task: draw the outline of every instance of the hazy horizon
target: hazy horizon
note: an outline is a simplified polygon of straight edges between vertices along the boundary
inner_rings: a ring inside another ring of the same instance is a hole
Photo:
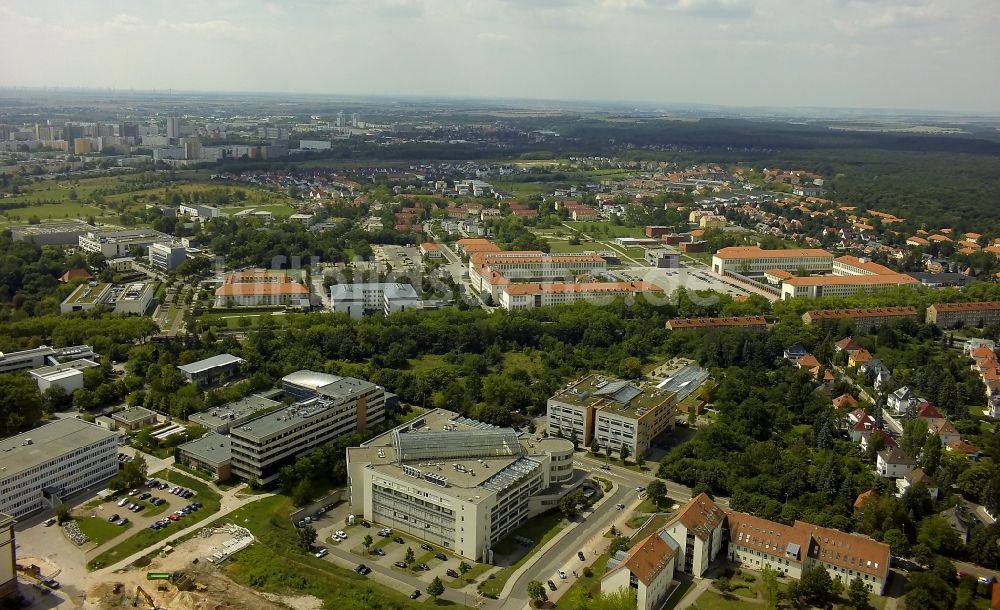
[[[807,11],[791,0],[299,0],[284,2],[249,0],[146,2],[80,0],[69,3],[10,0],[0,7],[0,34],[14,49],[32,49],[0,65],[0,82],[6,89],[15,87],[192,93],[273,94],[530,101],[653,106],[715,106],[726,108],[857,110],[996,114],[1000,109],[1000,83],[984,75],[981,67],[1000,54],[1000,11],[984,0],[815,0]]]

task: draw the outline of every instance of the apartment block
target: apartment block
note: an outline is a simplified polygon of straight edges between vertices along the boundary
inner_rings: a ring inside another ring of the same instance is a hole
[[[782,284],[781,295],[783,300],[794,298],[820,298],[826,296],[851,296],[860,292],[868,294],[901,286],[913,287],[919,285],[918,280],[906,274],[893,273],[886,275],[860,275],[838,276],[832,275],[820,276],[795,277],[784,280]]]
[[[3,457],[3,469],[0,473],[0,512],[16,517],[20,517],[51,506],[59,500],[114,476],[119,470],[117,455],[117,435],[98,426],[75,418],[65,418],[0,441],[0,453]]]
[[[656,388],[642,388],[628,381],[610,379],[601,375],[591,374],[569,384],[547,401],[547,436],[575,440],[583,446],[590,447],[595,440],[600,447],[609,447],[620,453],[623,446],[631,456],[641,456],[646,452],[656,436],[674,428],[676,415],[676,397],[675,393]]]
[[[180,242],[164,242],[150,245],[149,250],[148,258],[151,265],[159,269],[167,271],[172,271],[187,259],[187,250]]]
[[[629,281],[631,282],[533,283],[505,284],[499,296],[499,305],[508,310],[524,309],[569,303],[581,300],[608,303],[619,297],[634,298],[639,295],[662,294],[664,290],[653,284],[642,281]]]
[[[669,320],[666,324],[666,328],[670,330],[724,328],[740,327],[761,330],[766,330],[768,325],[765,316],[735,316],[737,317],[699,318],[682,318]]]
[[[894,320],[907,319],[917,320],[918,314],[916,307],[892,307],[853,309],[814,310],[808,311],[802,315],[803,322],[808,325],[828,320],[850,320],[855,330],[861,332],[869,332],[882,326]]]
[[[421,300],[415,289],[410,284],[373,282],[373,283],[339,284],[331,285],[330,290],[331,308],[334,312],[345,313],[355,319],[363,317],[367,313],[377,312],[387,316],[395,312],[415,309],[420,306]]]
[[[1000,323],[1000,301],[986,302],[940,303],[930,305],[927,309],[925,320],[927,324],[939,326],[948,329],[962,326],[969,327],[978,327]]]
[[[353,512],[363,514],[365,518],[445,548],[465,558],[488,562],[492,560],[494,545],[528,520],[557,506],[560,498],[584,480],[574,476],[572,443],[562,439],[549,438],[538,441],[523,439],[512,428],[499,428],[438,408],[346,452]]]
[[[213,386],[238,376],[245,361],[241,358],[228,354],[221,354],[195,362],[178,366],[179,371],[191,382],[201,387]]]
[[[294,281],[284,271],[251,271],[249,272],[235,272],[227,274],[224,284],[215,290],[215,307],[221,308],[235,306],[286,306],[309,307],[309,288],[301,283]]]

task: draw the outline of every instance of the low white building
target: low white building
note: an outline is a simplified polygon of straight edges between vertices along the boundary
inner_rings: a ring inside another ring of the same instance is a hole
[[[99,367],[99,363],[86,359],[78,359],[61,364],[53,365],[29,371],[29,375],[35,380],[40,392],[45,392],[49,387],[58,386],[68,395],[84,386],[84,376],[83,371],[89,368]]]
[[[916,468],[916,462],[911,456],[901,449],[897,448],[880,450],[877,455],[876,468],[879,475],[886,478],[899,479],[904,477]]]
[[[419,307],[420,299],[415,289],[410,284],[390,283],[357,283],[353,284],[335,284],[330,287],[331,308],[334,312],[346,313],[353,318],[361,318],[365,313],[376,312],[388,315],[394,312],[415,309]]]

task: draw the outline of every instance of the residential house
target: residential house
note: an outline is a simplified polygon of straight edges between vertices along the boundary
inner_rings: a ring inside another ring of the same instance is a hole
[[[786,348],[783,352],[783,357],[787,360],[794,362],[798,362],[799,359],[808,355],[808,351],[800,344],[796,344]]]
[[[608,570],[601,580],[601,589],[604,594],[613,593],[622,589],[635,589],[637,610],[658,610],[665,602],[671,591],[675,569],[675,561],[679,546],[671,537],[657,532],[648,536],[634,545],[627,551],[620,551],[608,560]]]
[[[860,436],[859,448],[862,452],[867,453],[875,442],[879,442],[881,447],[889,449],[896,448],[897,444],[891,435],[882,429],[874,428],[874,429],[862,432]]]
[[[939,513],[938,516],[944,519],[956,533],[960,541],[965,545],[969,542],[972,527],[976,522],[975,516],[969,515],[963,504],[959,504]]]
[[[714,559],[722,548],[723,536],[722,527],[726,514],[724,510],[713,502],[706,494],[702,493],[695,497],[677,513],[664,529],[679,545],[676,562],[678,570],[699,578],[705,574],[712,559]]]
[[[946,419],[928,419],[928,430],[939,439],[942,445],[946,446],[951,443],[962,440],[961,435],[952,423]]]
[[[852,441],[856,443],[861,442],[862,434],[878,429],[875,420],[870,416],[865,414],[849,427],[849,435]]]
[[[932,499],[936,500],[939,493],[939,489],[937,483],[920,468],[918,467],[912,470],[902,477],[896,480],[897,490],[897,496],[902,497],[914,484],[923,483],[927,489]]]
[[[858,406],[858,401],[854,397],[849,394],[843,394],[833,399],[832,403],[834,407],[839,409],[844,408],[856,409]]]
[[[849,354],[848,363],[850,367],[857,367],[871,360],[872,358],[871,354],[866,349],[861,349]]]
[[[852,337],[846,337],[835,343],[834,349],[838,352],[845,352],[849,354],[861,350],[861,346],[854,341]]]
[[[890,411],[896,415],[905,415],[910,412],[915,410],[919,400],[908,386],[903,386],[887,396],[887,405]]]
[[[908,454],[904,451],[898,448],[880,450],[877,455],[876,465],[876,469],[879,475],[883,477],[897,479],[902,478],[916,467],[916,461]]]

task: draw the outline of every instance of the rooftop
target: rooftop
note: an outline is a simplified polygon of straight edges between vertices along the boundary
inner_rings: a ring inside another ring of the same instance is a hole
[[[112,414],[112,419],[128,424],[139,422],[156,415],[156,413],[143,407],[130,407]]]
[[[931,305],[938,312],[958,312],[969,311],[992,310],[1000,309],[1000,301],[991,301],[989,302],[971,302],[949,303],[938,303]]]
[[[309,370],[300,370],[287,375],[282,378],[282,384],[287,383],[307,388],[315,391],[322,387],[332,383],[341,379],[342,377]]]
[[[724,259],[785,258],[808,257],[820,257],[833,259],[833,255],[822,249],[791,249],[767,250],[754,246],[735,246],[720,249],[715,255]]]
[[[43,367],[29,371],[29,374],[37,378],[49,379],[50,380],[64,377],[89,368],[100,367],[98,363],[91,360],[81,358],[67,362]]]
[[[241,358],[237,357],[227,353],[228,354],[221,354],[192,363],[178,366],[178,369],[185,373],[192,375],[201,373],[217,367],[221,367],[241,363],[245,361]]]
[[[874,308],[852,309],[811,310],[806,313],[812,318],[829,318],[833,319],[844,318],[858,318],[875,317],[898,316],[917,316],[917,311],[915,307],[900,306],[898,307],[886,307]]]
[[[225,435],[209,432],[200,438],[180,445],[180,449],[196,458],[216,465],[230,460],[232,456],[231,447],[231,438]]]
[[[610,379],[601,375],[591,374],[569,384],[551,398],[563,403],[580,406],[592,406],[596,409],[614,414],[627,415],[638,418],[658,407],[673,400],[675,396],[672,392],[658,388],[641,388],[628,381]]]
[[[643,281],[626,282],[546,283],[511,284],[503,290],[510,295],[530,295],[550,293],[581,293],[598,294],[602,293],[613,294],[644,292],[662,292],[662,289],[654,284]]]
[[[348,461],[354,463],[369,463],[371,468],[396,476],[401,474],[447,489],[449,496],[475,503],[515,483],[538,467],[539,463],[530,457],[550,451],[566,451],[572,448],[568,440],[554,438],[532,440],[521,438],[512,428],[500,428],[437,408],[410,422],[385,433],[357,447],[348,448]]]
[[[729,327],[756,326],[765,326],[767,322],[764,316],[740,316],[736,317],[724,317],[714,318],[710,317],[700,318],[681,318],[669,320],[666,326],[672,330],[694,328]]]
[[[785,284],[793,286],[818,286],[841,285],[866,285],[893,284],[906,285],[920,283],[914,278],[905,274],[894,273],[883,275],[848,276],[836,276],[832,275],[797,277],[784,280]]]
[[[0,477],[8,477],[44,463],[58,456],[67,454],[103,440],[116,437],[115,433],[75,418],[64,418],[29,431],[0,441],[0,460],[5,470],[0,471]]]
[[[877,275],[886,275],[897,274],[894,270],[880,264],[849,255],[845,255],[834,259],[834,262],[855,267]]]
[[[215,428],[233,420],[253,415],[262,411],[279,406],[282,403],[257,395],[252,395],[247,397],[210,410],[189,416],[189,420],[209,428]]]
[[[230,429],[230,434],[253,441],[260,441],[278,434],[287,429],[298,426],[305,420],[316,416],[338,406],[334,401],[322,396],[318,396],[292,404],[287,407],[275,410],[250,420]]]
[[[66,304],[94,304],[100,302],[112,285],[108,283],[84,283],[77,287],[65,301]]]

